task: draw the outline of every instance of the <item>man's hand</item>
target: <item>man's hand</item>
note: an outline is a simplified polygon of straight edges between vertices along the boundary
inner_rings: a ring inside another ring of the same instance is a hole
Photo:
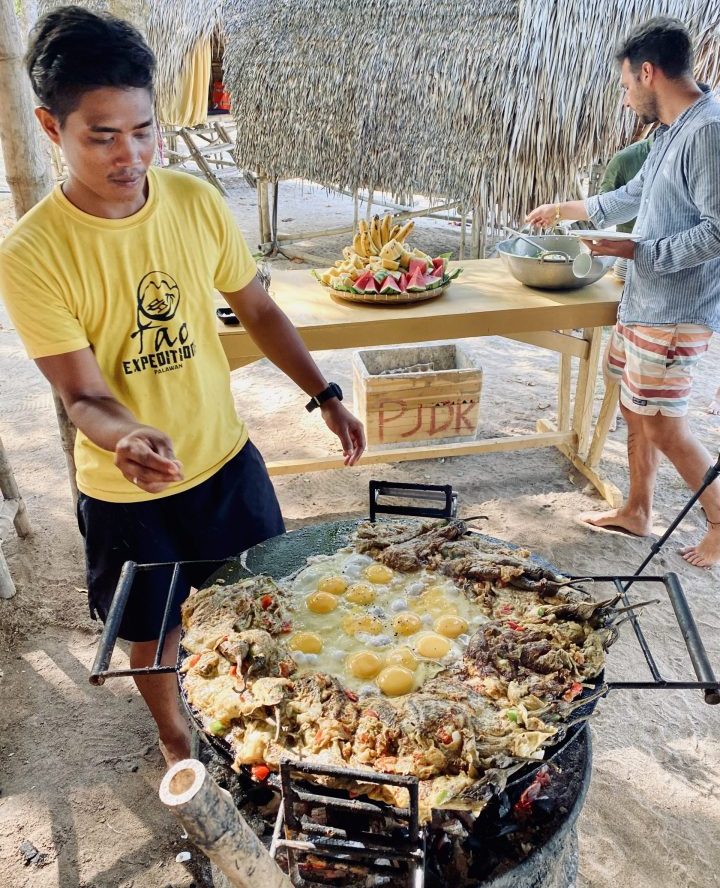
[[[125,477],[139,488],[150,493],[158,493],[173,483],[183,480],[182,465],[175,457],[171,440],[165,433],[148,426],[141,426],[120,439],[115,448],[115,464]]]
[[[636,246],[635,242],[631,240],[582,240],[593,255],[604,256],[614,256],[626,259],[634,259]]]
[[[529,212],[525,218],[525,222],[531,225],[545,228],[550,227],[558,221],[557,212],[558,204],[544,204]]]
[[[351,466],[356,464],[365,449],[366,443],[363,425],[337,398],[332,398],[320,407],[325,422],[329,429],[339,438],[343,448],[344,461],[346,466]]]

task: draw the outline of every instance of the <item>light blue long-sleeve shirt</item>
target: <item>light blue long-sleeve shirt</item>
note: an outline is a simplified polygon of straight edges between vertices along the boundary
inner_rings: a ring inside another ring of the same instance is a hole
[[[699,98],[668,127],[656,135],[653,146],[640,172],[625,186],[609,193],[588,198],[586,204],[589,216],[600,227],[618,224],[637,217],[634,233],[643,239],[636,245],[634,261],[628,263],[628,272],[618,317],[623,324],[657,325],[687,323],[704,325],[720,333],[720,102],[711,94]]]

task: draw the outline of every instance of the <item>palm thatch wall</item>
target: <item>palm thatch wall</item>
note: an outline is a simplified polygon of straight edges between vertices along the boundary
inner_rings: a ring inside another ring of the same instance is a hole
[[[697,44],[697,76],[717,86],[720,81],[720,0],[460,0],[212,0],[85,0],[84,5],[119,13],[127,6],[157,54],[159,105],[172,101],[184,66],[197,43],[219,32],[225,43],[225,77],[238,123],[237,157],[240,168],[262,170],[273,178],[298,177],[351,189],[366,188],[400,194],[416,192],[463,201],[467,207],[480,207],[491,221],[518,220],[530,204],[576,192],[578,171],[606,158],[631,138],[635,116],[624,111],[613,50],[620,37],[638,22],[659,14],[675,15],[687,23]]]
[[[274,177],[297,176],[342,186],[445,196],[485,208],[493,218],[518,220],[532,203],[576,192],[578,171],[597,159],[606,158],[630,138],[635,116],[623,110],[614,50],[619,38],[639,21],[660,14],[673,14],[687,22],[699,47],[699,75],[718,83],[718,39],[720,35],[720,0],[624,0],[613,4],[589,0],[434,0],[396,0],[392,3],[349,0],[308,0],[279,4],[269,0],[246,0],[225,15],[226,77],[238,122],[238,162],[241,167],[261,168]]]

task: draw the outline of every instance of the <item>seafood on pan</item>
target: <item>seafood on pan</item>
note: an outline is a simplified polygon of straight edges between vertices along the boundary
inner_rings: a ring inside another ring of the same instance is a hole
[[[594,602],[587,592],[530,557],[530,553],[470,533],[462,520],[360,523],[348,546],[329,556],[315,556],[297,573],[279,583],[264,575],[193,592],[183,606],[181,683],[186,697],[208,732],[223,738],[234,756],[234,767],[259,766],[264,774],[288,757],[420,778],[420,815],[427,820],[433,807],[477,811],[529,760],[543,759],[545,748],[560,740],[604,669],[605,651],[614,639],[617,598]],[[402,806],[408,803],[406,789],[367,784],[368,795]],[[327,784],[343,788],[337,778],[322,778]]]

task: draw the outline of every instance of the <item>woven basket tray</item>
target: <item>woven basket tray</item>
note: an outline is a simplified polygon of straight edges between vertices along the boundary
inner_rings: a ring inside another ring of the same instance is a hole
[[[335,297],[344,301],[377,305],[390,305],[418,303],[436,298],[446,291],[450,283],[434,289],[420,292],[384,293],[359,294],[336,290],[323,284],[324,288]]]

